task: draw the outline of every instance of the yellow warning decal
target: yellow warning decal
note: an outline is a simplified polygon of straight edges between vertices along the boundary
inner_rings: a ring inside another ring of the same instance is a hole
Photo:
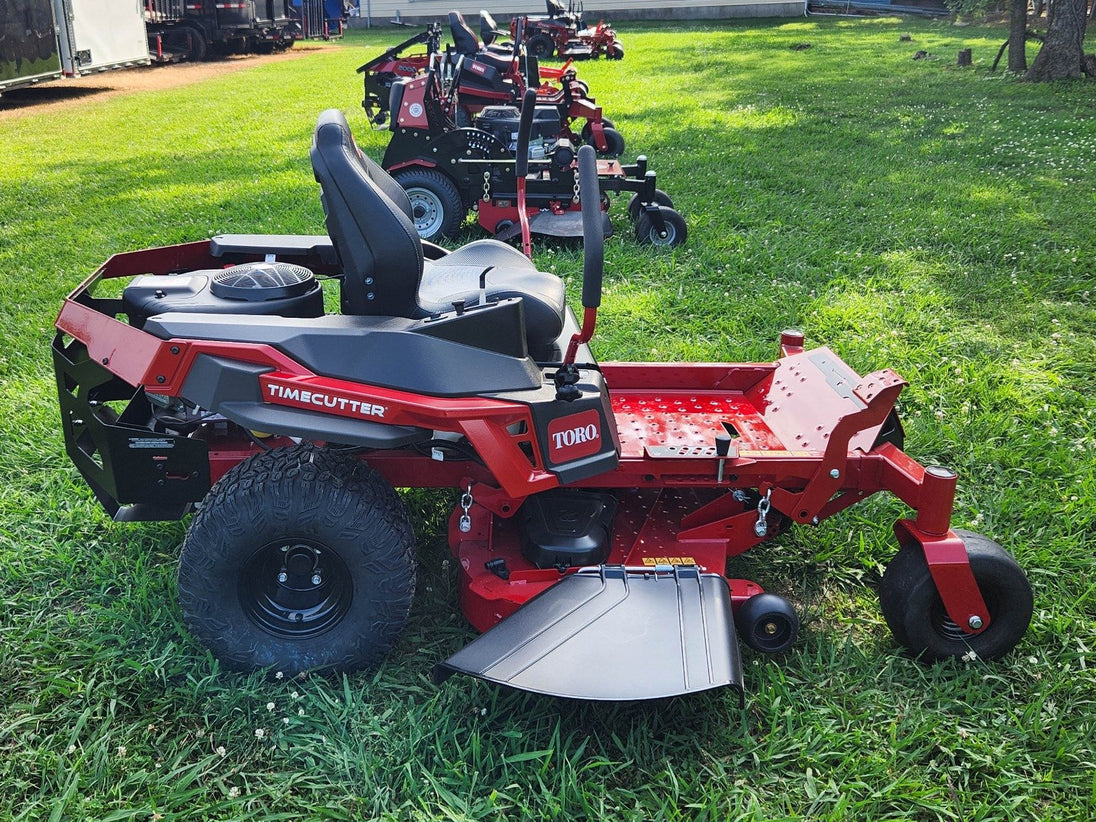
[[[666,556],[662,557],[643,557],[643,566],[675,565],[686,566],[695,566],[697,563],[693,557],[675,556]]]

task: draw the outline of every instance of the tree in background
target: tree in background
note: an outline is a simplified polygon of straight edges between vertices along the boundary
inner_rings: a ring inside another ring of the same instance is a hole
[[[1083,46],[1088,6],[1087,0],[1053,0],[1048,9],[1048,26],[1045,40],[1025,78],[1036,82],[1070,78],[1080,78],[1084,72],[1096,77],[1096,58],[1085,59]],[[1009,68],[1013,69],[1013,55],[1010,47]]]

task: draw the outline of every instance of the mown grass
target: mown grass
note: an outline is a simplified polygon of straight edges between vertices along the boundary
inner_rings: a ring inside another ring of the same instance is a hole
[[[306,153],[316,114],[330,106],[346,111],[364,148],[379,157],[387,135],[366,127],[356,66],[406,33],[394,29],[352,34],[339,47],[218,77],[199,85],[103,100],[58,115],[33,112],[0,121],[0,303],[7,307],[0,361],[0,667],[8,683],[0,719],[0,819],[212,819],[1058,820],[1096,817],[1096,660],[1094,320],[1096,131],[1093,84],[1029,85],[987,71],[1005,30],[901,20],[808,20],[619,26],[629,51],[625,62],[584,64],[580,70],[635,152],[645,152],[691,228],[688,246],[668,253],[635,247],[623,216],[610,245],[598,351],[601,359],[747,360],[772,358],[780,328],[801,326],[812,343],[830,345],[863,374],[890,365],[912,381],[902,398],[908,450],[923,462],[946,462],[961,473],[954,523],[991,534],[1017,556],[1036,588],[1034,623],[1017,651],[997,664],[921,666],[894,649],[879,614],[873,587],[894,549],[888,525],[903,509],[891,499],[874,499],[815,529],[800,529],[735,561],[734,570],[794,599],[805,621],[795,650],[773,659],[747,653],[747,703],[721,692],[649,705],[587,705],[507,692],[474,681],[429,684],[427,670],[469,639],[444,541],[445,494],[406,493],[420,542],[420,590],[409,628],[381,670],[342,679],[271,680],[222,672],[180,624],[173,570],[184,523],[116,525],[103,514],[62,453],[48,351],[52,321],[63,295],[112,252],[238,231],[317,232],[323,220]],[[536,259],[576,285],[582,256],[573,247],[539,245]],[[966,46],[974,50],[974,69],[955,69],[955,54]]]

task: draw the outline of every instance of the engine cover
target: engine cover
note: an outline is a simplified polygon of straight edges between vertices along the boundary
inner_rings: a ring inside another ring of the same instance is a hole
[[[521,111],[515,106],[487,106],[475,117],[475,126],[481,130],[489,132],[512,151],[516,150]],[[554,106],[536,106],[530,136],[530,157],[535,160],[545,157],[557,140],[562,128],[559,112]]]
[[[224,314],[271,315],[302,318],[318,317],[324,314],[322,288],[312,272],[302,266],[281,262],[252,262],[225,269],[201,270],[169,276],[148,275],[136,277],[123,291],[122,305],[131,325],[141,328],[150,316],[173,312]]]

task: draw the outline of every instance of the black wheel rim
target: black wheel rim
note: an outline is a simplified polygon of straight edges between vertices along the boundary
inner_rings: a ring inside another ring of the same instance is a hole
[[[272,635],[297,639],[312,637],[327,631],[341,621],[349,610],[353,593],[347,566],[336,553],[317,541],[302,539],[272,541],[255,551],[245,564],[239,579],[239,596],[245,611],[254,624]]]
[[[793,638],[793,627],[790,621],[783,615],[776,613],[764,615],[756,621],[751,630],[752,646],[759,649],[770,652],[782,650],[790,644]]]

